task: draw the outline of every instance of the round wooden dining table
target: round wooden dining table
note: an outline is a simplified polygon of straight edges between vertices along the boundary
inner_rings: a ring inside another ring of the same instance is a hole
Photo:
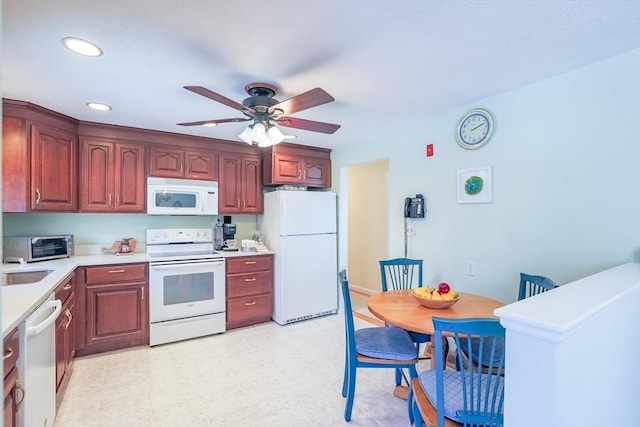
[[[481,295],[459,292],[460,300],[450,308],[436,309],[424,307],[413,297],[412,290],[396,290],[376,293],[368,298],[368,310],[377,317],[389,324],[409,331],[427,334],[434,334],[433,317],[453,318],[488,317],[496,318],[492,311],[505,305],[501,302]]]
[[[501,302],[490,298],[475,294],[459,292],[460,300],[451,307],[444,309],[435,309],[422,306],[412,295],[412,289],[380,292],[370,296],[367,301],[369,311],[377,317],[389,324],[409,331],[434,335],[433,317],[453,318],[486,317],[496,318],[492,311],[505,305]],[[408,395],[407,387],[400,385],[395,388],[393,395],[406,400]],[[431,369],[435,368],[435,359],[431,357]],[[446,354],[448,346],[441,350]]]

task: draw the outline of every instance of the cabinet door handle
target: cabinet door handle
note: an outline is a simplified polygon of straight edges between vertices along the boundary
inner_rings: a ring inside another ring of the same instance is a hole
[[[246,279],[243,281],[248,282],[254,282],[258,279],[254,278],[249,278],[251,279]]]
[[[306,181],[306,175],[307,177],[306,171],[305,169],[303,172],[303,181]]]
[[[16,411],[18,411],[24,400],[25,394],[26,394],[23,385],[18,381],[17,381],[15,386],[16,390],[19,390],[22,394],[21,398],[16,403]]]
[[[67,318],[67,321],[64,327],[65,329],[69,329],[68,328],[72,321],[72,315],[69,309],[66,309],[64,314]]]
[[[14,352],[12,348],[8,347],[10,348],[5,349],[4,352],[3,360],[5,360],[9,358],[13,355]]]
[[[302,172],[299,168],[298,173],[298,179],[301,179],[302,175]]]
[[[112,193],[109,193],[108,198],[108,206],[112,206]]]
[[[245,265],[251,265],[256,264],[256,261],[245,261]]]
[[[251,302],[248,302],[243,305],[247,306],[252,306],[257,304],[257,302],[255,301]]]
[[[180,165],[180,172],[182,175],[183,171],[183,167],[184,165],[182,162]]]
[[[185,175],[189,173],[189,163],[186,163],[185,174]]]
[[[72,285],[70,284],[68,284],[62,287],[64,288],[61,289],[65,290],[68,290],[72,288]]]
[[[145,290],[145,288],[143,287],[141,287],[141,300],[144,300]]]
[[[240,200],[238,197],[237,202],[237,207],[240,208]]]
[[[37,187],[36,189],[36,204],[40,204],[39,203],[41,199],[41,196],[40,191]]]
[[[124,269],[120,269],[122,270],[109,270],[108,273],[110,274],[119,273],[123,273],[127,270]]]

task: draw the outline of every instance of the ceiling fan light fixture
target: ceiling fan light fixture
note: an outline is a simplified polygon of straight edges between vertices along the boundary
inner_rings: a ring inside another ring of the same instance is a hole
[[[62,39],[62,43],[69,49],[76,53],[86,56],[97,57],[103,55],[103,50],[97,45],[93,43],[79,38],[73,37],[66,37]]]

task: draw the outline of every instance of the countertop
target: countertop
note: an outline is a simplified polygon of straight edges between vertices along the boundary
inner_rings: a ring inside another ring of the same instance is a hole
[[[142,252],[125,255],[90,255],[76,256],[64,259],[25,264],[9,263],[2,264],[2,273],[19,271],[50,270],[54,271],[38,283],[30,284],[0,286],[0,300],[2,304],[2,324],[3,338],[7,336],[14,328],[47,299],[62,282],[73,273],[77,267],[86,266],[146,262],[150,261],[146,253]],[[251,256],[274,254],[270,251],[263,253],[235,251],[237,252],[220,252],[221,256],[228,257]]]

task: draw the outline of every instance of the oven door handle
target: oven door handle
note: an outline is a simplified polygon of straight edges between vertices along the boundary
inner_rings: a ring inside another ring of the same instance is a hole
[[[224,264],[224,260],[206,261],[183,260],[185,261],[175,261],[159,263],[151,263],[149,266],[156,270],[166,270],[171,269],[177,267],[188,265],[194,266],[215,265],[219,265]]]

